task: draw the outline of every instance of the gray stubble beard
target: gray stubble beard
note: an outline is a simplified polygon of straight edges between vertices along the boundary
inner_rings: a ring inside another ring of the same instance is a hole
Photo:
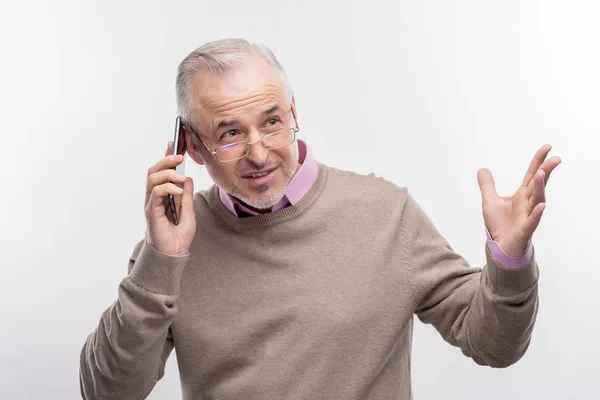
[[[281,190],[273,195],[263,199],[256,201],[240,194],[235,185],[230,189],[229,193],[240,200],[247,205],[258,210],[266,210],[272,208],[275,204],[279,203],[284,196],[287,188],[293,177],[296,171],[296,165],[295,167],[285,171],[285,177],[286,181]],[[269,184],[258,185],[258,191],[262,193],[266,192],[270,186]]]

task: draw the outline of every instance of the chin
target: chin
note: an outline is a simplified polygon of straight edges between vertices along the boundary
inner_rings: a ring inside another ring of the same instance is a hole
[[[269,210],[279,202],[283,196],[282,196],[278,198],[271,198],[255,199],[253,202],[252,199],[248,199],[248,201],[243,200],[245,199],[239,199],[241,200],[248,206],[257,210]]]
[[[251,207],[258,210],[268,210],[281,201],[285,194],[287,187],[293,176],[295,171],[291,170],[286,173],[283,169],[278,169],[273,177],[267,183],[259,185],[248,182],[241,178],[229,193]]]
[[[253,193],[249,194],[243,193],[234,193],[233,196],[236,197],[246,204],[258,210],[266,210],[271,208],[278,203],[279,203],[284,196],[286,187],[281,188],[278,190],[276,190],[271,186],[264,191],[259,193],[253,190]]]

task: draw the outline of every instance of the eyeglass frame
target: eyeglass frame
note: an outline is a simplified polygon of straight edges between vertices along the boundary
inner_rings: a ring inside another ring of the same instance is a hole
[[[276,150],[289,146],[296,141],[296,135],[299,131],[299,126],[295,115],[292,113],[295,123],[296,127],[285,128],[263,135],[259,140],[252,142],[248,141],[248,140],[236,142],[218,147],[213,151],[209,148],[195,131],[192,127],[191,124],[187,124],[190,130],[197,138],[203,145],[209,153],[216,157],[219,162],[224,163],[235,161],[245,158],[250,153],[250,149],[251,145],[261,142],[265,150],[269,151]],[[264,139],[269,136],[277,134],[290,129],[292,129],[294,136],[292,141],[288,144],[277,148],[269,149],[265,147]],[[224,147],[233,146],[242,143],[246,143],[246,150],[245,154],[241,157],[229,160],[224,161],[220,160],[217,154],[218,150]]]

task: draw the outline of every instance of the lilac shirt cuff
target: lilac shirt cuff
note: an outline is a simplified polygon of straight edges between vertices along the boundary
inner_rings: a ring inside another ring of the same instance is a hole
[[[493,259],[499,264],[505,268],[513,270],[521,268],[531,263],[533,256],[533,247],[531,241],[528,244],[527,249],[523,255],[519,257],[513,257],[506,254],[501,248],[498,242],[494,241],[491,236],[487,228],[486,229],[487,241],[487,245],[491,253]]]

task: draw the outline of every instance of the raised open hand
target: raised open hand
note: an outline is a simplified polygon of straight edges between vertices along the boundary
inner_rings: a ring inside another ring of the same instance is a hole
[[[538,226],[546,206],[545,187],[553,170],[561,163],[561,159],[556,156],[545,160],[552,147],[546,144],[537,151],[526,173],[522,183],[514,195],[507,197],[500,197],[496,191],[495,184],[491,172],[486,168],[478,170],[478,181],[482,196],[482,207],[485,224],[492,237],[507,255],[517,257],[523,255],[534,232]]]

